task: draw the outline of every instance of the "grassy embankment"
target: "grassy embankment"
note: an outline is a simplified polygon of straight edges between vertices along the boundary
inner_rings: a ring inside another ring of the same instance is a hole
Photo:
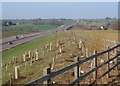
[[[72,30],[74,31],[61,32],[57,34],[52,34],[48,36],[42,37],[27,43],[21,45],[13,48],[9,50],[3,52],[3,62],[6,63],[7,63],[12,60],[12,57],[15,56],[19,59],[21,58],[22,54],[26,51],[32,50],[31,51],[33,52],[36,48],[41,52],[40,59],[41,59],[40,61],[36,61],[32,66],[29,65],[29,61],[27,62],[28,66],[26,70],[24,67],[25,63],[18,63],[17,65],[23,67],[19,68],[23,71],[20,71],[22,78],[19,80],[17,80],[13,83],[21,83],[19,84],[25,83],[29,81],[33,80],[43,75],[43,68],[47,67],[52,61],[52,57],[53,59],[55,51],[47,53],[43,58],[42,54],[41,49],[45,44],[50,42],[54,40],[56,40],[56,38],[67,37],[75,36],[76,38],[76,42],[78,43],[80,38],[84,37],[88,39],[87,41],[85,40],[84,39],[86,47],[87,48],[89,49],[89,56],[95,50],[97,50],[99,52],[103,51],[101,49],[104,45],[104,41],[99,39],[101,38],[105,38],[113,40],[117,40],[118,35],[117,31],[102,31],[90,30],[92,31],[84,30]],[[73,63],[74,61],[75,60],[71,57],[78,56],[80,56],[80,53],[78,49],[77,50],[77,45],[72,44],[72,45],[64,49],[65,52],[63,56],[59,57],[58,57],[56,62],[55,67],[52,71],[54,71],[64,67],[68,65]],[[59,83],[66,83],[74,79],[73,78],[71,75],[72,72],[73,74],[73,70],[71,70],[69,71],[64,73],[63,75],[59,76],[58,77],[53,79]],[[7,80],[8,82],[8,73],[11,72],[13,76],[14,69],[14,65],[11,65],[8,69],[8,70],[9,72],[5,73],[5,68],[3,68],[3,82],[4,84]],[[89,63],[87,64],[81,65],[81,66],[84,71],[88,71],[87,66],[91,64]],[[88,40],[95,40],[92,42],[88,42]],[[62,80],[62,77],[64,77],[64,80]],[[82,36],[82,37],[80,36],[81,34]],[[66,43],[65,41],[64,43]]]
[[[30,61],[27,62],[28,67],[27,69],[27,73],[26,70],[24,68],[25,63],[20,63],[22,62],[17,63],[16,66],[23,66],[20,68],[21,76],[26,78],[24,78],[24,79],[19,82],[19,80],[14,83],[21,83],[19,84],[23,83],[33,80],[39,77],[40,75],[41,77],[43,73],[42,72],[44,67],[50,66],[48,65],[51,63],[54,53],[54,52],[49,53],[45,54],[45,55],[43,58],[41,47],[42,49],[44,45],[55,40],[56,40],[57,37],[60,38],[64,36],[63,34],[62,36],[62,34],[58,36],[59,32],[58,34],[53,34],[39,38],[35,40],[29,42],[15,47],[10,49],[11,50],[7,50],[3,52],[2,53],[2,60],[5,65],[5,63],[8,64],[11,60],[12,62],[13,56],[17,57],[17,60],[21,61],[22,59],[22,55],[26,52],[24,51],[29,51],[29,49],[32,53],[36,50],[34,49],[38,49],[40,53],[39,59],[41,59],[40,63],[39,61],[32,64],[34,65],[30,66]],[[3,73],[2,74],[3,78],[3,82],[4,84],[7,80],[8,81],[9,78],[8,73],[12,73],[10,74],[14,75],[14,65],[12,64],[8,67],[8,71],[6,74],[5,70],[5,66],[3,69]]]

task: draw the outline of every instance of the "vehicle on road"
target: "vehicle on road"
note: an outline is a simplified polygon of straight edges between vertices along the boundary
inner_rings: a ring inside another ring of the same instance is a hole
[[[12,41],[8,41],[8,44],[13,44]]]
[[[16,35],[16,39],[19,39],[18,35],[17,37]]]

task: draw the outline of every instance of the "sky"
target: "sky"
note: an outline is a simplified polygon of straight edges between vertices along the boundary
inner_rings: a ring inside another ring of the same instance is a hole
[[[113,17],[111,18],[118,17],[118,2],[3,2],[2,5],[2,18],[5,19],[24,19],[41,18],[67,18],[78,19],[83,18],[87,19],[96,18],[104,18],[108,16],[109,17]]]

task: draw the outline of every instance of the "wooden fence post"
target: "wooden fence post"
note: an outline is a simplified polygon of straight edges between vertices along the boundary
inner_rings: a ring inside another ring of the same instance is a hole
[[[23,59],[24,63],[26,60],[26,56],[27,55],[23,54]]]
[[[31,51],[28,51],[28,58],[31,58]]]
[[[82,40],[80,40],[79,43],[78,48],[81,49],[82,47]]]
[[[12,78],[10,72],[9,75],[9,82],[10,86],[11,86],[12,82]]]
[[[17,65],[15,68],[15,79],[18,79],[19,77],[19,67]]]
[[[27,62],[25,62],[25,71],[27,67]]]
[[[117,65],[118,62],[118,58],[114,58],[116,59],[114,60]],[[115,51],[115,56],[118,54],[117,49],[116,47]],[[116,41],[115,43],[115,47],[116,46],[118,45]],[[118,69],[118,66],[115,68]]]
[[[107,52],[106,60],[108,61],[110,58],[110,52]],[[110,68],[110,63],[108,62],[107,66],[107,70],[111,69]],[[109,78],[109,73],[107,73],[107,78]],[[110,49],[109,45],[108,47],[107,45],[107,50]]]
[[[51,68],[49,67],[44,68],[44,72],[43,70],[44,76],[51,73]],[[49,82],[50,84],[51,79],[45,81],[42,83],[46,86],[48,86]]]
[[[9,67],[11,65],[11,61],[9,61],[8,65],[9,63]]]
[[[62,56],[62,46],[60,46],[59,49],[60,56]]]
[[[104,49],[106,49],[106,37],[104,40]]]
[[[80,66],[79,68],[79,78],[81,75],[81,70],[82,70]]]
[[[55,65],[55,58],[53,56],[53,60],[51,65],[51,69],[53,69]]]
[[[58,42],[56,45],[57,49],[59,46]]]
[[[79,65],[74,68],[74,73],[75,79],[78,79],[79,77],[80,72],[79,69]],[[79,60],[79,57],[75,57],[74,60],[76,64]],[[78,81],[78,83],[79,83],[79,82]]]
[[[89,56],[88,53],[88,49],[86,49],[85,52],[85,56],[88,57]]]
[[[39,52],[36,52],[35,59],[36,57],[36,61],[39,60]]]
[[[50,43],[50,52],[52,49],[52,43]]]
[[[96,56],[93,60],[93,64],[94,63],[93,65],[95,69],[97,66],[97,57]],[[93,71],[93,77],[95,81],[97,77],[97,69],[94,73]],[[97,54],[97,51],[94,51],[93,53],[94,55]]]
[[[15,56],[15,63],[17,63],[17,58]]]

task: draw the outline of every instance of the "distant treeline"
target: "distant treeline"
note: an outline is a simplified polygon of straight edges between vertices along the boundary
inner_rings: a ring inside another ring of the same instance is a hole
[[[65,24],[69,21],[69,22],[73,22],[73,20],[71,19],[42,19],[38,18],[40,19],[21,19],[9,20],[11,19],[7,20],[2,20],[2,25],[3,27],[6,26],[14,25],[19,24],[27,24],[40,25],[52,25],[59,26]]]
[[[59,26],[64,24],[65,23],[61,20],[57,20],[53,19],[54,20],[50,20],[46,22],[41,22],[42,20],[41,21],[39,20],[34,21],[33,24],[36,25],[54,25]]]

